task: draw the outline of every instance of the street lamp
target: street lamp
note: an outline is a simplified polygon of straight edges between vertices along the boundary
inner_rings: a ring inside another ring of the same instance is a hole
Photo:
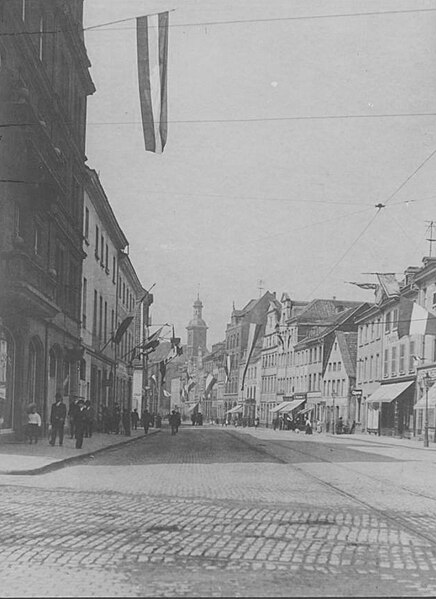
[[[429,445],[428,430],[428,393],[429,383],[430,377],[428,371],[423,378],[424,383],[425,387],[425,411],[424,434],[424,447],[428,447]]]

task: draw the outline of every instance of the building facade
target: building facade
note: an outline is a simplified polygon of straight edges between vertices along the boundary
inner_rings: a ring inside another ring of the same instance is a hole
[[[82,241],[83,188],[86,177],[85,164],[86,101],[95,89],[89,73],[90,66],[83,40],[82,1],[43,0],[38,2],[18,1],[1,3],[0,34],[0,120],[2,124],[0,151],[0,328],[1,365],[0,398],[0,432],[22,431],[25,406],[35,402],[46,428],[49,418],[49,406],[57,390],[67,399],[80,397],[80,367],[82,356],[80,333],[81,282],[83,253]]]

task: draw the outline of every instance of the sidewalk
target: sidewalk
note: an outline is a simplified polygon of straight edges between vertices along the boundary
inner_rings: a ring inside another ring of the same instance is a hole
[[[84,438],[82,449],[75,449],[75,439],[70,439],[69,433],[65,435],[63,445],[50,446],[47,437],[40,438],[37,444],[28,444],[28,442],[4,441],[0,442],[0,475],[35,475],[58,469],[110,448],[132,442],[144,437],[143,428],[131,431],[131,436],[100,433],[95,433],[89,438]],[[151,428],[147,435],[159,433],[160,429]]]

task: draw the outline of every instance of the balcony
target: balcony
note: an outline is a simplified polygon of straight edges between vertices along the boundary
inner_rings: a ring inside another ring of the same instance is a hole
[[[26,316],[38,316],[44,318],[53,318],[60,310],[55,301],[56,280],[54,276],[48,273],[38,265],[21,249],[0,254],[0,279],[2,283],[0,290],[0,305],[3,313],[18,314]]]

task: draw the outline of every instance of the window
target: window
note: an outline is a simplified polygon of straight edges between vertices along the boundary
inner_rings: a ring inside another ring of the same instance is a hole
[[[100,244],[100,248],[101,256],[100,263],[103,267],[104,263],[104,237],[102,234],[100,237],[101,246]]]
[[[427,298],[427,288],[423,288],[422,291],[422,307],[426,308]]]
[[[341,371],[342,364],[340,363],[342,362],[338,362],[337,365],[337,370],[340,371]]]
[[[44,20],[42,15],[41,14],[39,21],[38,43],[38,55],[41,62],[43,61],[44,55],[43,57],[44,43]]]
[[[107,340],[107,325],[108,307],[107,303],[105,300],[104,307],[104,342],[108,341]]]
[[[98,336],[100,341],[102,340],[103,320],[103,300],[102,295],[100,295],[99,300],[99,323]]]
[[[33,248],[33,252],[36,256],[41,254],[41,229],[39,225],[35,221],[34,226],[34,233]]]
[[[375,371],[375,379],[378,380],[380,379],[380,354],[376,354]]]
[[[405,345],[403,344],[400,345],[399,354],[399,373],[402,374],[405,372]]]
[[[86,206],[85,208],[84,227],[84,237],[87,242],[89,238],[89,210]]]
[[[409,372],[413,372],[415,368],[415,362],[414,358],[415,350],[415,341],[410,341],[409,350]]]
[[[389,333],[391,329],[391,312],[387,312],[385,318],[385,333]]]
[[[96,224],[95,233],[95,256],[98,261],[99,255],[99,239],[100,237],[99,232],[99,228]]]
[[[384,358],[383,375],[384,377],[388,377],[389,373],[389,351],[390,350],[386,349],[384,351]]]
[[[26,4],[27,0],[22,0],[21,9],[21,13],[22,21],[25,22],[26,20]]]
[[[397,330],[398,326],[398,315],[399,311],[398,308],[395,308],[392,313],[392,331]]]
[[[98,313],[97,315],[98,303],[98,295],[96,290],[94,290],[94,295],[93,316],[93,327],[92,331],[94,336],[98,335],[97,334],[97,319]]]
[[[113,268],[112,277],[112,281],[115,285],[116,281],[116,259],[114,255],[113,257]]]
[[[86,330],[87,316],[87,279],[83,277],[82,301],[82,325]]]
[[[373,380],[373,376],[374,372],[373,370],[374,366],[373,364],[374,360],[374,356],[372,355],[370,356],[369,369],[369,375],[368,380],[371,381]]]
[[[392,347],[391,360],[391,376],[395,376],[397,371],[397,347]]]
[[[105,268],[107,273],[109,273],[108,265],[109,263],[109,257],[108,244],[106,244],[105,249]]]

